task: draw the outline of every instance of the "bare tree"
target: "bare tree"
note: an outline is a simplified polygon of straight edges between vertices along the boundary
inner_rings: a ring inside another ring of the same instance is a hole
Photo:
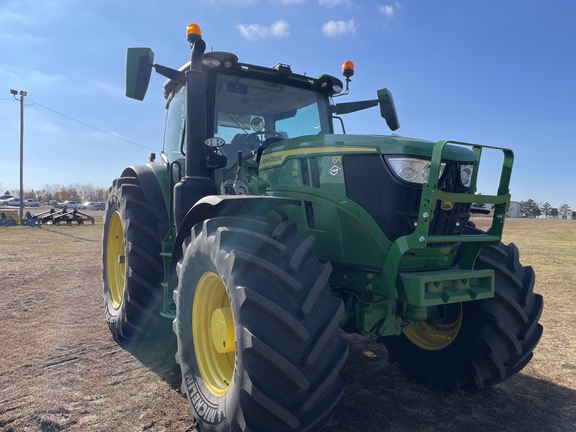
[[[58,191],[62,188],[62,186],[58,184],[45,184],[41,191],[42,193],[42,199],[48,202],[52,200],[58,200],[57,195]]]
[[[53,200],[60,202],[67,200],[74,200],[79,202],[88,201],[105,201],[108,195],[108,189],[95,187],[91,184],[81,184],[78,183],[65,186],[58,184],[45,184],[42,189],[37,191],[32,190],[25,192],[26,198],[35,198],[39,201],[46,202]]]
[[[80,196],[82,201],[94,201],[94,193],[95,189],[93,185],[91,184],[85,184],[80,186],[79,191]]]

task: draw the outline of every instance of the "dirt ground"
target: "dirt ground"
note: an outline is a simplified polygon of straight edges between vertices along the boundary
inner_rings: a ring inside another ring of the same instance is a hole
[[[100,256],[101,252],[102,212],[96,212],[97,224],[32,227],[0,227],[0,431],[198,431],[188,415],[188,402],[179,392],[180,373],[174,360],[176,341],[171,331],[145,344],[120,345],[113,340],[105,322],[102,304]],[[350,345],[350,357],[343,372],[348,388],[326,432],[368,431],[474,431],[487,430],[510,431],[561,431],[576,430],[576,357],[563,359],[570,381],[551,380],[535,361],[514,378],[493,388],[477,393],[447,393],[430,390],[417,381],[408,380],[397,366],[388,364],[388,354],[383,346],[358,336],[347,335]],[[571,343],[574,334],[567,328],[561,336]]]

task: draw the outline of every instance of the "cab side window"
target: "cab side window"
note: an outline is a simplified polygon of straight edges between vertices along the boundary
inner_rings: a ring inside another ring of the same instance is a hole
[[[183,145],[184,141],[186,109],[185,87],[181,87],[177,92],[175,92],[169,103],[164,138],[164,151],[170,161],[174,161],[183,157],[184,153]]]

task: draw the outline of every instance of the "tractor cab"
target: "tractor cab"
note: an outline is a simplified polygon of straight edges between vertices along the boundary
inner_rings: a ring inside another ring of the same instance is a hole
[[[251,156],[275,141],[302,136],[332,133],[330,94],[312,85],[309,80],[304,81],[271,69],[254,72],[252,66],[240,65],[232,70],[228,69],[221,70],[208,69],[207,138],[207,152],[226,156],[226,164],[221,160],[216,164],[229,169],[237,162],[238,152],[242,152],[243,157]],[[164,145],[164,153],[169,160],[176,160],[186,154],[185,143],[186,87],[182,85],[175,86],[169,81],[164,88],[166,97],[169,102]]]

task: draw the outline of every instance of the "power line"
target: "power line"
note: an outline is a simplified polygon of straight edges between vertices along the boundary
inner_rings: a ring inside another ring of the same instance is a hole
[[[33,103],[33,105],[37,105],[45,109],[68,119],[87,127],[112,137],[126,142],[136,146],[140,148],[141,150],[145,149],[149,150],[154,151],[156,150],[134,142],[118,136],[109,132],[103,130],[94,126],[88,124],[57,111],[35,101],[28,98],[27,100]]]

